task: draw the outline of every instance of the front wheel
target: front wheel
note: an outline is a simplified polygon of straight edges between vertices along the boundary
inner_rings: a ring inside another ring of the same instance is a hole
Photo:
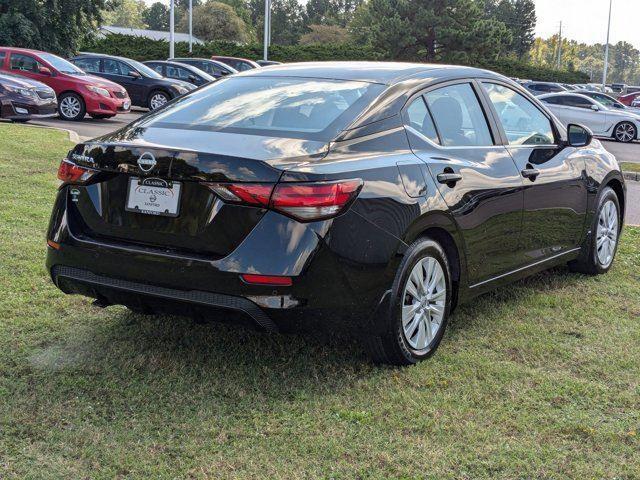
[[[164,92],[160,91],[155,91],[150,94],[148,105],[149,103],[149,109],[153,111],[169,102],[170,98],[168,94]]]
[[[75,93],[65,93],[59,97],[58,108],[60,117],[65,120],[75,121],[79,121],[83,119],[86,113],[86,106],[82,97]]]
[[[614,130],[614,137],[617,141],[621,142],[626,143],[632,142],[637,136],[637,131],[636,127],[633,123],[629,122],[622,122],[616,126]]]
[[[610,187],[605,187],[602,191],[598,202],[598,206],[592,226],[591,233],[583,247],[580,258],[568,264],[573,271],[594,275],[606,273],[611,268],[617,249],[620,231],[621,220],[620,207],[617,195]]]
[[[398,270],[393,288],[393,302],[380,335],[370,338],[369,349],[372,357],[376,362],[397,365],[410,365],[427,358],[435,352],[443,337],[451,308],[452,286],[449,263],[443,249],[438,243],[428,238],[416,240],[409,248]]]

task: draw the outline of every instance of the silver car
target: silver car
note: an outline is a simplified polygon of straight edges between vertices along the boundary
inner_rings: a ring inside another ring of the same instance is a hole
[[[640,127],[640,116],[629,111],[609,108],[601,103],[585,95],[570,92],[544,95],[537,97],[545,103],[555,116],[566,126],[572,123],[580,124],[589,127],[595,136],[610,137],[620,142],[631,142],[637,138]]]

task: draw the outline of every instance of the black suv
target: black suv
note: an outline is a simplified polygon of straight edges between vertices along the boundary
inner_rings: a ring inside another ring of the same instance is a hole
[[[234,310],[267,331],[284,331],[304,329],[350,330],[379,362],[411,364],[431,355],[442,339],[449,315],[458,303],[540,270],[568,263],[573,270],[595,275],[607,272],[614,261],[625,207],[625,182],[616,161],[585,128],[570,124],[566,130],[539,101],[509,78],[474,68],[402,63],[328,62],[276,66],[242,72],[197,90],[111,134],[77,145],[61,163],[58,175],[62,181],[48,229],[47,269],[61,291],[94,297],[100,306],[120,304],[141,312],[171,312],[208,317],[217,309]]]
[[[145,65],[151,68],[164,77],[186,81],[197,86],[201,86],[216,80],[216,78],[197,68],[191,65],[176,62],[152,60],[144,62]]]
[[[215,60],[200,58],[171,58],[167,61],[176,62],[193,66],[207,73],[217,79],[232,74],[238,73],[238,71],[232,67],[224,63]]]
[[[99,54],[87,53],[69,59],[72,63],[88,73],[105,78],[119,84],[126,89],[133,105],[153,110],[165,104],[169,101],[194,89],[195,85],[180,80],[165,78],[149,67],[135,60],[126,58]]]

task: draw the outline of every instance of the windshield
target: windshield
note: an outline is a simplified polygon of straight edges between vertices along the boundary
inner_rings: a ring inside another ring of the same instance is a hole
[[[163,77],[154,70],[143,64],[137,61],[127,59],[128,63],[146,77],[159,79]]]
[[[350,124],[384,89],[384,85],[355,81],[341,81],[320,79],[249,76],[226,78],[182,98],[169,107],[147,117],[140,123],[139,127],[177,128],[199,130],[220,131],[258,135],[328,141]]]
[[[51,65],[55,69],[61,73],[77,75],[85,75],[85,72],[65,59],[49,53],[43,53],[39,56]]]

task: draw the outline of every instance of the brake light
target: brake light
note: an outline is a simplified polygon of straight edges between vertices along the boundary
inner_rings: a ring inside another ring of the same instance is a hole
[[[267,208],[274,186],[273,184],[206,184],[224,200],[235,203],[240,203]]]
[[[329,218],[337,215],[347,207],[357,196],[363,184],[361,179],[343,181],[310,183],[285,183],[277,184],[271,198],[270,207],[303,221],[309,221]]]
[[[61,163],[58,170],[57,177],[65,184],[77,184],[84,183],[90,179],[97,172],[94,170],[79,166],[65,159]]]

